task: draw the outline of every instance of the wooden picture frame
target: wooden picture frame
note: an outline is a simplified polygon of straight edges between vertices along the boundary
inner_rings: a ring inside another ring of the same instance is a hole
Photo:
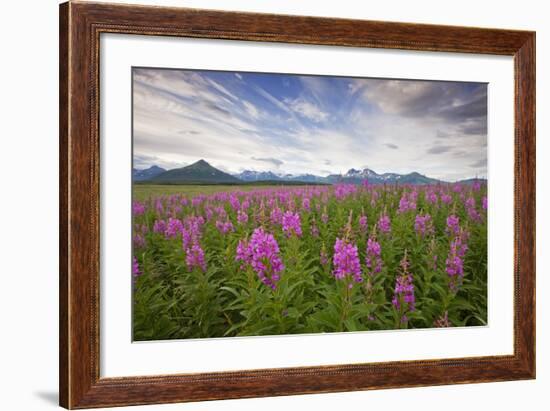
[[[60,5],[60,335],[60,405],[67,408],[83,408],[315,393],[528,379],[535,378],[535,32],[413,24],[198,10],[194,9],[68,2]],[[514,265],[514,355],[325,366],[169,375],[149,377],[100,378],[99,365],[99,248],[100,242],[99,199],[99,62],[101,33],[110,33],[292,43],[445,52],[475,53],[514,56],[515,94]]]

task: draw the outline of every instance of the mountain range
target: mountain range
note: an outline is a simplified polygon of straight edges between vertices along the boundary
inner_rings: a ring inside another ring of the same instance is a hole
[[[344,174],[333,174],[326,176],[319,176],[311,174],[301,174],[295,175],[291,174],[277,173],[270,171],[261,171],[245,170],[237,174],[229,174],[212,166],[202,159],[192,164],[184,167],[168,170],[155,166],[142,170],[133,168],[133,181],[158,183],[177,184],[231,184],[265,182],[276,183],[280,182],[297,183],[331,184],[340,183],[360,184],[366,179],[371,184],[418,184],[418,185],[444,183],[444,181],[428,177],[417,172],[413,172],[408,174],[388,173],[379,174],[369,168],[359,169],[352,168]],[[470,183],[477,179],[468,179],[461,182]]]

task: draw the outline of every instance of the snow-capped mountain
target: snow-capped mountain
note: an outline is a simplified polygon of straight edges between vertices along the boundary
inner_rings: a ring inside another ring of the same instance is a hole
[[[245,170],[242,172],[237,174],[233,174],[233,176],[238,178],[244,181],[265,181],[269,180],[271,181],[284,180],[285,178],[281,176],[270,171],[265,172],[261,171]]]
[[[351,168],[344,174],[333,174],[326,176],[321,176],[310,174],[303,174],[297,175],[276,173],[269,171],[258,171],[246,170],[238,174],[233,175],[245,182],[258,181],[285,181],[332,184],[341,182],[346,183],[359,184],[366,180],[371,184],[397,183],[410,184],[430,184],[437,183],[438,180],[427,177],[416,172],[407,174],[387,173],[379,174],[369,168],[359,169]]]

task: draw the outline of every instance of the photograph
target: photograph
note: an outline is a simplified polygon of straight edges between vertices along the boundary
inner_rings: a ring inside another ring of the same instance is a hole
[[[131,264],[133,341],[262,336],[460,327],[488,326],[487,252],[488,178],[487,146],[488,122],[488,83],[411,79],[352,77],[306,74],[199,70],[183,68],[132,67],[132,203],[127,207],[132,216],[132,247]]]

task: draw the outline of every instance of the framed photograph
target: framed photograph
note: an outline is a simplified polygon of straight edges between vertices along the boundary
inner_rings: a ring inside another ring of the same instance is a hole
[[[138,6],[70,2],[60,5],[60,404],[69,409],[528,379],[535,378],[535,32]]]

